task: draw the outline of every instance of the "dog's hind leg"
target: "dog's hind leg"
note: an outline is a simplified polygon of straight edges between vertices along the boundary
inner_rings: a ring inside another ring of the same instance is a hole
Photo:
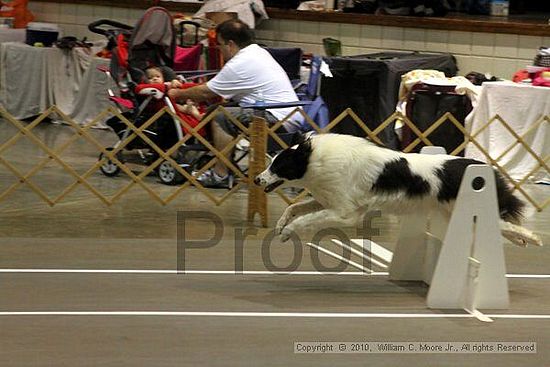
[[[330,209],[323,209],[318,211],[306,214],[297,218],[283,228],[281,232],[281,241],[284,242],[288,240],[292,233],[300,229],[315,226],[315,229],[324,229],[330,227],[338,227],[353,226],[357,224],[358,218],[357,212],[352,213],[348,216],[342,216],[341,212]]]
[[[502,220],[501,219],[500,224],[501,232],[503,236],[514,244],[523,247],[525,247],[530,244],[532,245],[543,246],[541,239],[537,235],[525,228],[521,226]]]
[[[287,207],[278,221],[275,228],[275,234],[281,234],[282,229],[291,221],[295,218],[309,213],[323,209],[322,205],[314,199],[310,199],[310,200],[299,202],[291,205]]]

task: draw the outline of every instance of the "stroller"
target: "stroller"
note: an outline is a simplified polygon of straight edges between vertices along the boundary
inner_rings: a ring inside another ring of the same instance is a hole
[[[108,41],[106,49],[111,55],[110,68],[101,68],[116,82],[120,92],[118,97],[112,90],[108,90],[110,100],[116,104],[120,113],[137,127],[142,126],[148,119],[165,106],[193,128],[198,125],[199,121],[189,115],[179,114],[171,100],[165,94],[164,85],[146,84],[145,69],[154,66],[161,69],[165,80],[173,80],[178,77],[172,69],[177,49],[175,31],[172,24],[172,18],[168,11],[161,7],[154,7],[147,10],[135,27],[110,20],[104,19],[93,22],[88,27],[90,31],[105,36]],[[187,134],[179,120],[166,113],[143,130],[143,134],[162,150],[166,152]],[[146,141],[135,135],[125,147],[117,152],[116,157],[121,163],[132,163],[148,166],[159,158],[158,154]],[[206,156],[207,149],[202,145],[195,142],[195,137],[182,144],[172,156],[180,167],[190,172],[203,166],[212,157]],[[177,184],[184,181],[183,175],[168,161],[164,160],[156,169],[160,181],[165,184]],[[124,141],[134,133],[130,128],[115,115],[106,122],[119,137],[118,143],[106,150],[115,150]],[[121,168],[100,154],[99,159],[106,161],[99,167],[102,173],[108,177],[118,176]],[[196,53],[192,53],[196,63],[186,63],[198,69],[199,60]]]

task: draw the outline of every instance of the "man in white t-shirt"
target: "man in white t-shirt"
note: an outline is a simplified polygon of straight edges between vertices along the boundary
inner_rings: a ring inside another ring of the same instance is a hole
[[[168,95],[177,101],[185,101],[189,99],[199,102],[206,101],[219,97],[241,103],[253,104],[258,101],[264,101],[268,103],[281,103],[299,101],[286,73],[268,51],[255,44],[253,31],[244,23],[239,20],[232,19],[218,25],[216,31],[219,48],[225,63],[220,72],[212,79],[205,84],[186,89],[171,89]],[[230,143],[233,138],[238,135],[238,128],[222,115],[218,115],[213,122],[212,131],[213,144],[217,149],[221,150]],[[213,168],[197,179],[205,186],[229,188],[232,186],[232,176],[225,165],[219,162]],[[295,109],[294,108],[266,109],[265,118],[270,125],[289,115]],[[243,109],[237,107],[228,109],[246,126],[251,120],[253,111],[249,109]],[[280,132],[296,132],[299,128],[300,114],[295,114],[283,124]],[[228,158],[232,155],[232,151],[227,153]]]

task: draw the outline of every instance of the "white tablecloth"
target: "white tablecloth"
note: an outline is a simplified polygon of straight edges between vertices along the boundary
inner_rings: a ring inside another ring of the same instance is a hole
[[[467,127],[471,132],[475,132],[497,114],[512,127],[517,134],[522,136],[538,121],[545,116],[550,120],[550,88],[542,87],[536,87],[509,82],[484,83],[479,97],[478,104],[466,120]],[[499,121],[494,121],[487,129],[475,138],[494,160],[517,140],[510,133]],[[537,164],[537,160],[522,147],[518,145],[498,161],[514,179],[523,179]],[[523,138],[530,148],[543,160],[550,156],[550,130],[549,121],[545,121]],[[487,161],[484,155],[471,142],[466,149],[466,157]],[[531,176],[531,180],[550,182],[550,174],[543,168]]]
[[[0,48],[0,105],[19,120],[37,115],[54,105],[81,125],[89,122],[110,105],[108,98],[107,89],[114,86],[114,82],[102,72],[96,69],[98,65],[108,65],[109,60],[93,57],[81,48],[75,48],[69,52],[52,47],[48,48],[33,47],[20,43],[1,43]]]
[[[0,28],[0,43],[9,42],[20,42],[24,43],[26,38],[26,29],[4,29]]]

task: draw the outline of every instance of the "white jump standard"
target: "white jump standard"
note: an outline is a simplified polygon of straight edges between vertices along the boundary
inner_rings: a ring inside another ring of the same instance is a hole
[[[528,244],[543,245],[537,236],[519,225],[524,205],[512,192],[508,184],[499,173],[490,167],[474,160],[440,154],[436,155],[403,153],[380,147],[365,139],[345,135],[325,134],[311,137],[278,154],[267,169],[255,178],[255,182],[264,186],[268,192],[288,180],[305,187],[313,194],[313,200],[289,206],[278,221],[276,231],[281,234],[282,240],[287,240],[294,231],[311,226],[319,227],[357,225],[367,211],[376,209],[404,216],[395,252],[390,258],[389,277],[398,280],[421,280],[430,285],[427,302],[430,308],[465,309],[482,321],[492,321],[478,312],[477,308],[503,309],[509,307],[509,301],[501,234],[520,247]],[[336,259],[335,254],[314,244],[308,245]],[[366,255],[362,252],[356,256],[364,259]],[[367,273],[372,269],[362,268]]]

